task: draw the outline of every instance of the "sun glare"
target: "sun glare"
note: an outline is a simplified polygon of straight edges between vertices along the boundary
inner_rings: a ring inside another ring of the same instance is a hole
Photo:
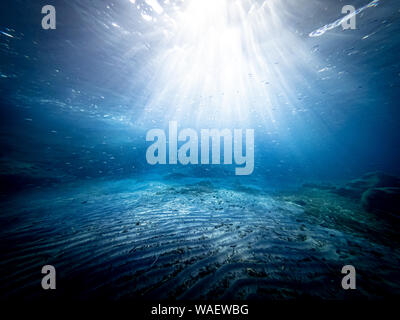
[[[154,118],[155,112],[161,113],[167,121],[173,119],[181,122],[189,121],[198,125],[213,122],[229,124],[248,122],[254,117],[274,122],[273,106],[278,104],[290,104],[292,81],[297,76],[296,61],[304,66],[304,60],[307,55],[299,40],[285,28],[284,22],[277,16],[279,1],[266,1],[262,3],[253,1],[207,0],[197,1],[193,0],[186,3],[168,18],[173,22],[167,33],[167,39],[154,57],[154,64],[157,69],[156,76],[150,86],[159,90],[153,93],[143,117]],[[296,47],[296,55],[292,52]]]

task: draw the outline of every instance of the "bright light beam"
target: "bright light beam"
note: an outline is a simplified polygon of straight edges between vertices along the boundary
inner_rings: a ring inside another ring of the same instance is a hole
[[[164,44],[158,47],[153,62],[156,76],[150,84],[148,89],[152,94],[140,122],[153,121],[157,118],[166,123],[171,120],[177,120],[181,123],[187,123],[193,126],[210,124],[231,125],[248,123],[256,119],[275,123],[276,111],[275,106],[290,108],[295,103],[297,83],[305,87],[307,73],[315,71],[311,68],[309,51],[296,34],[289,30],[280,16],[284,10],[276,0],[265,1],[261,3],[249,0],[240,1],[218,0],[192,0],[167,18],[172,22],[169,28],[165,27],[167,38]]]

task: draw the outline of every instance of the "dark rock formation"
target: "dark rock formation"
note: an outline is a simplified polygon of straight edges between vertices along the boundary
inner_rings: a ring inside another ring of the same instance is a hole
[[[387,187],[385,188],[371,188],[364,192],[362,196],[362,204],[365,210],[372,212],[389,215],[391,217],[400,219],[400,187]]]
[[[31,163],[16,161],[9,159],[0,159],[0,195],[7,195],[33,188],[51,186],[62,181],[63,176],[54,172],[50,172],[41,167]]]
[[[43,186],[50,186],[60,182],[60,180],[56,178],[50,177],[40,177],[25,175],[18,175],[0,175],[0,194],[8,194],[17,192],[36,187]]]
[[[388,187],[400,188],[400,179],[396,177],[388,175],[384,173],[380,172],[373,172],[363,175],[361,178],[353,180],[345,184],[345,186],[333,191],[338,194],[347,197],[357,199],[361,199],[363,193],[372,188],[390,188]]]

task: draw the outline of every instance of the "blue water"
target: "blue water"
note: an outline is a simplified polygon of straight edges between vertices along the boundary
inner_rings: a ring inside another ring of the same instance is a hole
[[[74,238],[74,228],[106,228],[110,218],[121,213],[121,219],[137,208],[136,216],[149,212],[161,225],[152,231],[153,236],[167,235],[180,225],[187,234],[185,223],[198,230],[212,223],[201,215],[215,213],[215,223],[229,224],[228,198],[232,198],[234,208],[247,199],[241,192],[254,196],[242,209],[255,217],[248,220],[249,225],[261,227],[247,240],[258,248],[254,256],[243,254],[242,260],[258,263],[261,252],[274,244],[264,242],[263,227],[272,238],[269,226],[279,220],[289,231],[296,226],[297,208],[292,199],[280,198],[267,205],[257,198],[297,189],[306,183],[341,185],[366,173],[378,171],[394,176],[400,176],[400,61],[400,2],[396,0],[351,0],[357,10],[355,30],[343,30],[341,25],[343,1],[325,0],[291,0],[199,1],[75,1],[51,1],[56,9],[56,30],[43,30],[41,26],[43,1],[5,0],[0,5],[0,155],[4,230],[2,240],[9,237],[28,250],[44,250],[34,241],[46,241],[34,233],[48,235],[54,241],[70,241],[86,253],[85,242],[97,245],[103,231],[93,238]],[[146,133],[155,127],[167,130],[169,121],[177,121],[179,129],[190,128],[199,133],[201,129],[254,129],[254,172],[247,176],[235,176],[235,165],[149,165],[146,160]],[[140,272],[142,263],[150,269],[165,261],[158,257],[170,249],[164,247],[128,260],[134,271]],[[305,224],[320,241],[327,241],[324,230],[335,226],[306,220]],[[199,248],[196,259],[209,253],[216,269],[232,251],[225,251],[216,256]],[[5,268],[13,268],[19,256],[11,247],[3,245],[6,257]],[[235,282],[222,296],[243,299],[251,293],[239,294],[240,282]],[[190,218],[184,221],[164,218],[175,206]],[[277,217],[267,217],[267,226],[257,223],[266,210],[263,206],[277,208]],[[107,265],[107,254],[113,262],[115,252],[107,247],[98,256],[97,263]],[[145,294],[159,298],[163,287],[148,282]],[[151,235],[136,230],[131,241],[144,245]],[[211,200],[213,196],[223,202],[227,215],[222,218]],[[209,297],[222,278],[216,277],[209,288],[196,284]],[[186,288],[170,295],[199,298],[190,287]],[[58,219],[72,217],[67,229],[44,216]],[[240,210],[230,212],[234,227],[241,225]],[[96,199],[110,202],[102,207],[80,206]],[[379,234],[380,228],[369,215],[364,222]],[[176,270],[163,269],[159,277],[178,274],[183,267]],[[231,224],[224,236],[212,235],[222,243],[234,229]],[[340,264],[328,248],[324,253],[338,268]],[[375,263],[372,256],[360,262],[367,268]],[[393,280],[389,293],[398,292],[398,282]],[[105,296],[118,290],[105,284]],[[400,256],[396,248],[392,261],[381,263],[394,264]],[[114,238],[118,225],[104,232]],[[94,277],[93,286],[104,280],[102,274]],[[63,264],[78,258],[67,253]],[[188,237],[182,239],[186,247],[194,245]],[[301,260],[305,255],[292,253],[291,258]],[[191,195],[181,201],[173,202],[187,192]],[[127,227],[136,228],[135,220],[126,222]],[[360,241],[360,246],[368,247],[370,239]],[[153,203],[137,202],[137,196]],[[80,215],[74,216],[75,201]],[[175,280],[184,283],[186,274]],[[369,287],[362,294],[373,295]],[[313,256],[307,244],[303,249]],[[59,256],[52,251],[49,260]],[[243,266],[254,271],[258,266]],[[279,200],[290,204],[274,204]],[[17,224],[33,226],[25,229]],[[206,205],[199,197],[204,194]],[[202,237],[193,231],[192,237]],[[72,278],[80,285],[80,278]],[[33,227],[38,222],[42,229]]]

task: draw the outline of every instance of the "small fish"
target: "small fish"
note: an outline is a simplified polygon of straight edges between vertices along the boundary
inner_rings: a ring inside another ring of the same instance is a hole
[[[13,38],[15,37],[3,31],[0,31],[0,33],[8,37]]]

